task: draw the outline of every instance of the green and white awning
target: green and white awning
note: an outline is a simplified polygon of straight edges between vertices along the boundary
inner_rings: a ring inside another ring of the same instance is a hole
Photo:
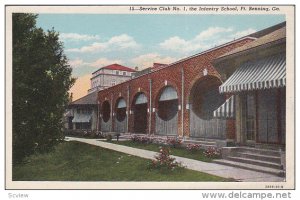
[[[126,103],[124,99],[121,99],[118,101],[117,108],[126,108]]]
[[[214,118],[234,118],[235,116],[235,96],[233,95],[228,99],[217,109],[213,112],[213,114]]]
[[[143,104],[147,103],[147,98],[144,93],[140,93],[137,97],[135,103],[136,104]]]
[[[222,84],[219,88],[220,93],[232,93],[244,91],[273,88],[277,88],[286,86],[286,58],[285,54],[279,54],[250,62],[247,62],[243,64],[230,76],[226,82]]]
[[[159,99],[159,101],[166,101],[171,100],[178,99],[177,91],[172,87],[171,86],[167,86],[163,91]]]

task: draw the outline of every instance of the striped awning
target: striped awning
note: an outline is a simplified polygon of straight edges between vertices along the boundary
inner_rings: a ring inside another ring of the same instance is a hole
[[[223,104],[217,109],[213,112],[213,116],[216,118],[234,118],[235,116],[235,107],[234,109],[235,101],[235,97],[233,94],[231,97],[224,102],[224,104]]]
[[[124,99],[120,99],[118,103],[117,108],[126,108],[126,103]]]
[[[137,98],[135,102],[135,104],[143,104],[147,103],[147,98],[144,93],[140,93]]]
[[[252,62],[247,62],[241,65],[229,78],[226,82],[222,84],[219,88],[220,93],[231,93],[245,91],[261,89],[275,88],[284,87],[286,84],[286,58],[284,54],[276,54],[278,55],[268,57]]]
[[[171,100],[178,99],[178,96],[176,90],[172,87],[169,86],[165,88],[162,93],[160,97],[159,101],[166,101]]]
[[[73,119],[72,122],[75,123],[81,123],[90,122],[91,118],[91,115],[89,114],[90,115],[86,114],[76,114]]]

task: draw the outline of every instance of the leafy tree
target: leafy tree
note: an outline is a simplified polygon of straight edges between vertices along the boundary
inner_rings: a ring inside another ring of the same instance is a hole
[[[63,126],[62,117],[69,99],[68,91],[75,81],[71,76],[72,70],[63,51],[63,46],[59,39],[59,34],[52,29],[45,32],[40,28],[36,27],[36,21],[37,15],[21,13],[14,13],[12,17],[13,21],[13,116],[13,163],[22,161],[25,157],[35,152],[47,152],[64,137],[62,131]]]

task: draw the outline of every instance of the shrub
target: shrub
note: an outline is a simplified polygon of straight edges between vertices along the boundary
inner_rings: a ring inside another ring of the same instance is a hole
[[[84,131],[83,132],[83,137],[90,137],[91,135],[92,134],[88,131],[86,130]]]
[[[168,138],[166,142],[168,142],[166,143],[174,148],[176,148],[180,146],[182,142],[182,140],[181,140],[176,137],[177,138]]]
[[[170,149],[167,147],[160,147],[160,151],[159,151],[158,155],[155,156],[155,160],[151,160],[150,164],[150,168],[158,169],[163,170],[173,170],[177,168],[182,167],[181,163],[180,163],[174,160],[176,159],[170,156]]]
[[[200,149],[201,145],[197,144],[188,144],[186,147],[187,150],[193,152],[198,151]]]
[[[221,153],[220,149],[219,149],[215,147],[209,147],[208,149],[204,151],[204,155],[209,158],[219,158],[221,154]]]
[[[134,135],[132,136],[131,137],[131,141],[139,143],[148,144],[152,143],[153,141],[153,139],[151,137],[147,136],[140,136]]]
[[[106,141],[110,142],[111,140],[112,142],[112,135],[111,134],[107,134],[106,137]]]

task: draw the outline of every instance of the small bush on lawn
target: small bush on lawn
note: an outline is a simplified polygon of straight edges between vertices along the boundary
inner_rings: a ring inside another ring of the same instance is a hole
[[[180,140],[180,139],[176,137],[177,138],[168,138],[167,140],[167,144],[173,147],[174,148],[176,148],[180,146],[182,142],[182,140]]]
[[[209,158],[219,158],[221,156],[221,152],[220,149],[219,149],[215,147],[209,147],[208,149],[204,151],[204,155]]]
[[[188,144],[186,147],[187,150],[191,152],[195,152],[199,150],[201,146],[202,145],[196,144]]]
[[[148,144],[152,143],[153,141],[153,139],[147,136],[140,136],[134,135],[131,137],[131,141],[139,143]]]
[[[158,169],[162,171],[172,171],[176,169],[177,168],[181,168],[183,167],[182,164],[176,161],[175,162],[175,158],[170,157],[170,149],[167,147],[160,147],[160,151],[159,151],[158,155],[155,156],[155,160],[152,160],[149,165],[149,168],[152,169]]]
[[[106,137],[106,141],[111,142],[112,140],[112,135],[111,134],[107,134]]]

